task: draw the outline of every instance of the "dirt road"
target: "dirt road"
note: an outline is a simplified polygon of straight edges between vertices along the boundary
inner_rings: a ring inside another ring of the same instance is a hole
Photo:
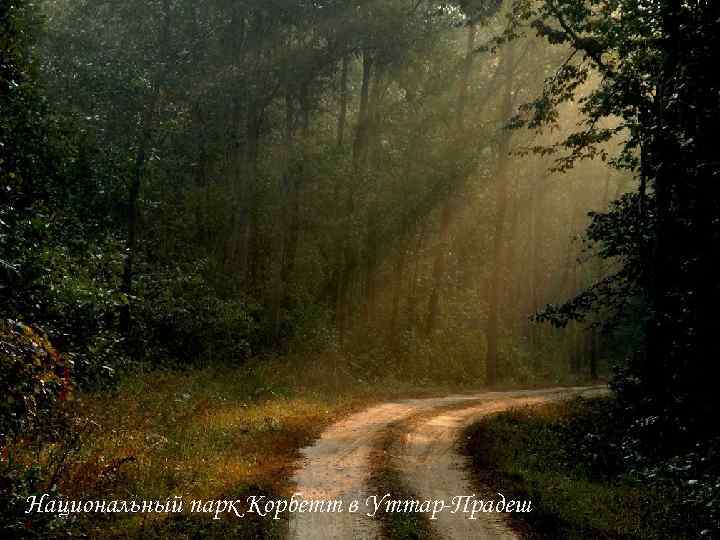
[[[603,392],[601,387],[582,387],[506,392],[489,392],[471,395],[399,401],[376,406],[351,416],[332,426],[311,446],[302,450],[303,462],[294,477],[297,492],[306,501],[342,501],[342,511],[323,512],[321,507],[315,506],[315,511],[292,512],[289,527],[290,538],[306,540],[335,539],[382,539],[380,521],[367,515],[374,512],[373,496],[380,498],[383,494],[372,493],[367,486],[370,474],[370,460],[375,446],[390,426],[406,420],[408,430],[392,447],[392,464],[417,498],[450,501],[453,497],[474,494],[465,473],[465,458],[456,453],[455,444],[463,428],[482,416],[518,406],[568,398],[580,394]],[[434,530],[441,538],[474,539],[500,539],[515,538],[514,534],[501,519],[502,514],[480,513],[478,520],[470,520],[462,513],[441,511],[432,522]],[[348,512],[353,501],[360,503],[357,512]]]

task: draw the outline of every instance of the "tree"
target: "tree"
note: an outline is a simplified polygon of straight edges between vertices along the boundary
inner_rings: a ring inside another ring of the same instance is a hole
[[[573,98],[589,77],[599,76],[599,85],[581,99],[586,127],[556,147],[569,151],[558,160],[563,169],[582,157],[608,153],[603,143],[619,135],[625,142],[612,164],[636,172],[639,181],[637,191],[616,204],[608,215],[596,214],[589,235],[604,246],[602,255],[620,259],[621,270],[563,308],[551,310],[547,315],[561,323],[580,316],[599,296],[622,308],[633,298],[640,298],[645,307],[644,343],[633,367],[646,395],[660,408],[671,402],[674,410],[704,418],[717,411],[720,400],[713,386],[718,374],[718,345],[716,337],[720,324],[714,313],[720,297],[720,284],[712,276],[718,275],[720,227],[720,188],[715,178],[720,165],[711,140],[718,113],[718,84],[706,68],[719,60],[720,7],[714,1],[683,2],[668,0],[658,2],[550,0],[536,4],[516,1],[514,8],[541,35],[553,43],[568,44],[573,52],[567,62],[547,84],[543,96],[526,108],[526,124],[533,127],[555,123],[559,105]]]

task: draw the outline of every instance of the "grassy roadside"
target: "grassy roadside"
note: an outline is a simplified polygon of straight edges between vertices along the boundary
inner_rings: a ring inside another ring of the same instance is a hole
[[[414,363],[405,366],[401,361],[367,362],[328,353],[258,359],[243,365],[133,374],[122,381],[115,391],[89,395],[74,395],[68,406],[83,425],[77,447],[69,450],[62,437],[39,453],[20,444],[9,450],[28,468],[41,468],[40,478],[57,478],[59,491],[69,500],[152,500],[181,495],[188,505],[190,500],[246,499],[250,494],[276,498],[289,495],[292,470],[301,448],[309,444],[330,424],[344,416],[378,402],[411,397],[426,397],[480,391],[477,374],[460,366],[444,370]],[[186,538],[240,538],[257,539],[282,537],[288,523],[249,515],[241,520],[231,514],[215,522],[211,516],[185,513],[181,515],[145,514],[80,515],[77,529],[93,538],[127,539]],[[397,537],[427,537],[421,523],[390,523]],[[397,485],[389,468],[378,476],[383,486]]]
[[[512,514],[513,526],[526,538],[578,539],[633,538],[693,538],[691,519],[677,513],[678,502],[675,490],[669,485],[640,483],[624,475],[614,473],[612,464],[604,463],[605,453],[599,447],[601,441],[589,441],[586,435],[588,427],[610,422],[606,413],[610,399],[577,400],[532,408],[517,409],[484,419],[467,430],[465,449],[471,459],[476,482],[508,497],[532,500],[533,512],[525,514]],[[601,426],[601,430],[611,431],[613,426]]]
[[[323,357],[289,357],[253,362],[240,368],[219,367],[183,372],[157,372],[134,375],[124,380],[112,395],[76,395],[72,407],[87,419],[79,450],[68,458],[63,466],[59,490],[69,499],[165,500],[169,496],[182,496],[186,502],[195,499],[244,499],[250,494],[278,497],[289,495],[291,472],[300,448],[310,443],[324,428],[341,417],[376,402],[402,397],[420,397],[476,389],[453,381],[429,382],[367,370],[330,355]],[[230,517],[215,522],[209,516],[152,514],[103,516],[95,514],[80,525],[94,538],[278,538],[287,524],[264,518],[255,519]],[[24,455],[27,461],[49,466],[49,456]]]

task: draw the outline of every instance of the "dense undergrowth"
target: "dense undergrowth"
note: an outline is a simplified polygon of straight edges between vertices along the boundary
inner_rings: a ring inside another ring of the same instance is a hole
[[[714,537],[718,532],[720,483],[718,473],[717,434],[712,441],[694,441],[692,435],[670,437],[656,426],[657,418],[630,421],[622,403],[612,399],[577,400],[571,402],[510,411],[484,420],[468,429],[466,449],[472,460],[474,472],[477,480],[508,496],[529,498],[533,503],[533,513],[513,515],[517,528],[528,538],[669,538]]]

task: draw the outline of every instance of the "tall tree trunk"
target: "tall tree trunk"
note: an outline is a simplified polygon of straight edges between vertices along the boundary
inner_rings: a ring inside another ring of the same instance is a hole
[[[433,284],[428,307],[428,312],[425,327],[425,334],[430,337],[435,329],[437,320],[439,315],[440,293],[446,271],[446,255],[449,248],[448,243],[449,229],[452,210],[450,201],[446,201],[441,210],[440,221],[438,235],[438,241],[435,249],[432,280]]]
[[[374,61],[373,55],[367,50],[363,51],[362,77],[358,121],[353,148],[353,168],[355,173],[359,176],[364,172],[368,151],[368,144],[370,124],[370,89],[373,71]]]
[[[438,233],[438,240],[433,257],[434,261],[433,266],[432,284],[425,327],[425,334],[430,337],[434,331],[439,317],[440,303],[440,297],[446,272],[447,264],[446,260],[449,249],[449,233],[455,195],[452,186],[448,186],[446,196],[440,214],[440,221]],[[472,22],[467,28],[466,52],[461,75],[458,85],[458,91],[456,115],[455,119],[457,132],[457,138],[451,143],[454,145],[459,144],[463,134],[468,85],[472,70],[474,55],[474,47],[477,31],[476,25]]]
[[[294,147],[293,142],[295,118],[295,113],[292,96],[289,89],[285,97],[285,122],[283,134],[284,169],[280,179],[281,213],[282,229],[280,233],[279,268],[273,293],[272,315],[273,335],[276,341],[280,339],[281,327],[281,313],[283,306],[288,304],[290,280],[293,272],[298,233],[297,234],[299,207],[297,179],[295,177],[294,164]]]
[[[357,266],[357,257],[353,237],[355,206],[356,182],[360,181],[364,172],[367,155],[367,137],[369,117],[368,105],[369,101],[369,93],[373,67],[373,59],[371,53],[367,50],[363,50],[363,61],[362,80],[360,94],[360,106],[358,116],[358,122],[353,145],[353,165],[354,177],[347,189],[345,204],[345,222],[342,253],[343,257],[338,284],[335,304],[336,326],[341,346],[344,341],[350,318],[350,294],[353,275]]]
[[[247,117],[246,136],[247,144],[245,160],[246,170],[245,178],[246,192],[245,200],[243,205],[241,223],[241,266],[245,271],[245,283],[249,290],[255,290],[258,276],[260,251],[259,224],[259,205],[258,166],[260,137],[263,113],[252,106]]]
[[[337,232],[334,241],[334,250],[339,259],[333,271],[330,290],[334,294],[335,310],[335,323],[341,343],[343,339],[344,327],[342,304],[342,298],[344,294],[345,256],[345,232],[342,227],[345,209],[342,204],[336,204],[334,214],[334,219]],[[345,135],[347,124],[348,102],[348,76],[350,57],[347,53],[342,59],[339,93],[339,107],[337,125],[337,146],[340,151],[345,144]],[[334,183],[334,201],[343,201],[343,195],[342,175],[336,175]]]
[[[502,260],[505,237],[505,225],[508,202],[508,185],[507,172],[509,161],[509,156],[511,133],[505,130],[501,135],[498,147],[498,161],[495,178],[496,212],[493,227],[493,254],[491,280],[489,294],[489,310],[487,328],[486,383],[493,386],[497,381],[499,338],[500,300],[500,292],[503,270]],[[505,123],[510,119],[512,112],[512,100],[514,65],[513,43],[508,43],[506,47],[505,71],[505,87],[501,112],[501,122]]]
[[[337,145],[340,149],[344,144],[347,121],[348,99],[348,81],[349,55],[343,56],[341,69],[339,95],[340,103],[340,109],[338,114],[337,133]]]
[[[600,353],[600,331],[596,328],[591,329],[589,338],[590,340],[590,376],[593,381],[598,378],[598,364]]]
[[[399,253],[396,259],[393,272],[393,296],[390,323],[388,326],[388,342],[394,345],[398,341],[396,340],[398,325],[398,321],[400,309],[400,303],[402,296],[403,283],[407,258],[409,222],[407,216],[403,216],[402,221],[402,229],[399,244]]]
[[[375,175],[370,174],[365,182],[367,197],[366,253],[365,293],[366,293],[364,312],[366,326],[374,319],[376,312],[376,300],[379,241],[379,229],[378,216],[380,200],[375,196],[376,188]],[[373,86],[368,106],[368,113],[369,123],[366,142],[368,155],[366,159],[365,172],[369,170],[379,150],[379,143],[381,126],[380,105],[384,88],[384,70],[382,65],[376,62]]]
[[[539,292],[541,285],[540,273],[542,266],[542,262],[539,257],[542,252],[539,245],[540,241],[543,237],[541,229],[542,221],[540,218],[542,199],[539,193],[539,187],[534,184],[531,188],[530,214],[529,219],[530,230],[528,238],[530,253],[530,263],[528,273],[529,289],[529,313],[536,314],[540,306],[539,297]],[[531,322],[529,326],[529,337],[531,354],[533,355],[533,364],[536,373],[539,373],[542,366],[540,365],[541,357],[538,350],[539,322]]]
[[[133,292],[134,264],[137,247],[137,234],[140,216],[139,207],[139,199],[146,162],[146,149],[149,138],[149,131],[146,127],[142,136],[135,161],[133,178],[129,189],[127,223],[127,251],[124,263],[122,281],[120,290],[127,298],[120,311],[119,324],[119,330],[126,340],[130,339],[131,325],[131,314],[130,310],[131,298]]]
[[[425,241],[427,230],[427,222],[421,226],[419,231],[416,235],[416,240],[414,252],[414,261],[413,270],[410,279],[409,291],[407,305],[407,318],[411,325],[413,331],[423,331],[425,328],[419,328],[420,322],[417,312],[418,296],[417,290],[420,272],[421,251]]]

